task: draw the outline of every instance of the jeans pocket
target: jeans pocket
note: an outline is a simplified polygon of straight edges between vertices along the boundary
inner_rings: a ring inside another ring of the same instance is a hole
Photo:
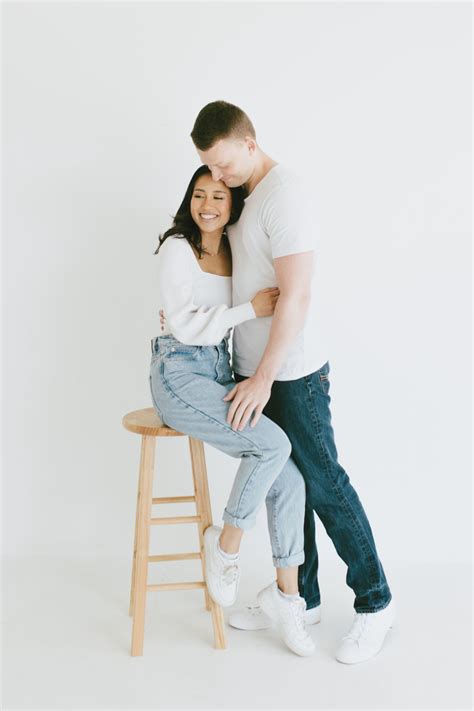
[[[201,346],[186,345],[182,344],[182,345],[167,348],[163,356],[165,362],[170,363],[184,361],[192,361],[197,359],[201,351]]]
[[[329,374],[329,365],[330,364],[326,363],[319,369],[318,374],[319,383],[322,390],[325,395],[329,394],[330,385]]]

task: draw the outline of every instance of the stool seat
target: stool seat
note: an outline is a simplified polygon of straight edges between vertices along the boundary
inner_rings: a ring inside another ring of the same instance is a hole
[[[123,417],[122,422],[123,426],[129,431],[146,436],[184,436],[183,434],[164,424],[157,414],[153,407],[130,412]]]

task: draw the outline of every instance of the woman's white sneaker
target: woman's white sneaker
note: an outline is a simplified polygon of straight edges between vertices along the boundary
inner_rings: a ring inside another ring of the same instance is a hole
[[[215,526],[210,526],[205,530],[204,535],[205,566],[207,587],[210,595],[214,601],[222,607],[226,607],[235,603],[237,595],[241,572],[238,559],[227,562],[218,550],[218,543],[222,528]]]
[[[244,608],[231,611],[228,618],[229,625],[235,628],[248,631],[254,631],[268,629],[274,625],[273,621],[263,610],[258,604],[253,605],[248,605]],[[305,611],[304,616],[306,625],[318,624],[321,620],[321,604],[316,607]]]
[[[288,599],[279,594],[277,583],[273,582],[259,593],[257,597],[260,606],[267,615],[276,623],[283,640],[290,650],[301,656],[311,656],[315,650],[315,644],[306,629],[304,613],[306,608],[306,604],[304,598]]]

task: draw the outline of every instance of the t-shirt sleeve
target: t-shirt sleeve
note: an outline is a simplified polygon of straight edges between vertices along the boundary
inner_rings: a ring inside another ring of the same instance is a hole
[[[295,180],[276,187],[267,197],[262,205],[261,216],[262,227],[269,239],[273,259],[274,258],[315,250],[317,237],[315,216],[312,215],[311,200],[307,189],[301,181]]]
[[[232,327],[247,320],[256,318],[256,313],[250,301],[235,307],[230,307],[225,304],[209,306],[196,304],[193,299],[193,270],[195,266],[189,261],[195,257],[189,250],[187,244],[180,243],[179,239],[168,238],[163,244],[158,253],[158,262],[157,277],[160,289],[160,300],[169,330],[180,342],[191,345],[217,345]]]

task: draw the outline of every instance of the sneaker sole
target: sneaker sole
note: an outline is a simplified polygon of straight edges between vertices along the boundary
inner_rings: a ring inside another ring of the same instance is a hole
[[[230,627],[244,631],[261,631],[265,630],[270,629],[273,627],[273,621],[269,624],[257,626],[244,626],[233,623],[229,618],[228,623]]]

